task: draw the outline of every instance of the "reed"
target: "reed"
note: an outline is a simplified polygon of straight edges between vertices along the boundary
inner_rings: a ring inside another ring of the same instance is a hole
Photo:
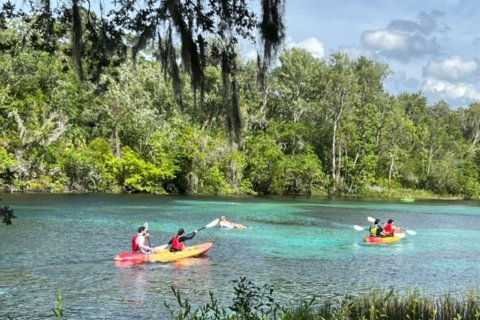
[[[472,290],[463,298],[455,298],[450,295],[440,296],[425,296],[419,290],[403,294],[396,294],[393,289],[388,291],[382,290],[373,290],[367,294],[359,296],[347,296],[334,302],[328,300],[317,302],[313,299],[309,301],[292,304],[281,305],[274,300],[273,289],[268,286],[259,287],[243,278],[234,282],[234,297],[229,307],[221,307],[211,292],[211,302],[195,310],[191,308],[188,299],[181,299],[179,291],[174,291],[180,310],[173,311],[169,306],[172,318],[198,320],[202,319],[253,320],[279,319],[284,320],[295,320],[299,319],[306,320],[480,320],[480,295]]]
[[[171,319],[184,320],[202,320],[206,319],[227,320],[333,320],[480,320],[480,293],[471,291],[462,298],[454,297],[450,295],[438,296],[427,296],[418,291],[414,291],[403,294],[396,294],[393,289],[388,291],[382,290],[373,290],[369,293],[359,296],[347,296],[334,301],[326,300],[317,302],[316,298],[296,303],[281,304],[275,301],[272,287],[268,285],[259,286],[243,277],[234,281],[234,297],[230,306],[220,306],[212,291],[210,295],[210,301],[194,309],[187,298],[183,298],[180,291],[172,287],[173,294],[176,298],[177,304],[175,308],[165,302],[165,306],[170,313]],[[57,291],[56,298],[56,305],[52,309],[55,319],[65,319],[62,294]]]

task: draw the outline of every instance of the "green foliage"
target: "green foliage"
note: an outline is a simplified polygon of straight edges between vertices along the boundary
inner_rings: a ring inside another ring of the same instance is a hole
[[[112,166],[119,182],[127,192],[139,192],[162,193],[166,193],[162,185],[162,181],[173,177],[172,172],[165,171],[151,163],[144,160],[136,153],[128,147],[124,147],[122,150],[122,154],[121,158],[112,160]]]
[[[205,42],[201,79],[192,79],[191,74],[172,62],[177,48],[160,46],[171,53],[170,59],[153,60],[153,47],[145,40],[154,34],[130,34],[122,40],[120,30],[90,12],[88,26],[83,22],[83,55],[71,54],[79,49],[64,36],[74,27],[72,7],[68,7],[62,20],[57,16],[50,22],[34,15],[29,19],[4,18],[0,32],[0,185],[1,191],[96,192],[135,192],[209,194],[301,194],[305,195],[356,194],[370,196],[403,197],[406,192],[418,197],[480,198],[480,105],[475,103],[456,110],[443,101],[430,105],[422,93],[403,93],[393,97],[383,90],[383,81],[389,72],[388,67],[364,57],[354,59],[336,52],[324,61],[301,49],[286,50],[278,57],[281,64],[266,74],[264,86],[258,86],[256,62],[241,59],[225,39],[212,38]],[[224,129],[226,122],[232,129],[244,121],[241,139],[235,140]],[[126,48],[132,48],[136,55],[136,62],[126,61]],[[87,10],[78,6],[79,20],[87,22]],[[81,64],[86,81],[80,81],[77,72]],[[108,29],[108,35],[99,31]]]
[[[62,292],[58,291],[56,293],[56,303],[54,308],[52,308],[52,310],[54,317],[55,320],[61,320],[65,319],[64,316],[63,298],[61,293]]]
[[[401,295],[397,294],[393,290],[387,291],[374,290],[367,294],[356,297],[352,296],[347,296],[334,302],[330,301],[315,302],[315,297],[308,301],[283,305],[275,301],[272,287],[267,285],[259,286],[243,278],[234,281],[234,297],[228,309],[219,305],[212,292],[210,295],[210,302],[194,309],[188,300],[181,298],[180,291],[173,288],[173,292],[176,297],[179,310],[175,311],[172,307],[166,305],[174,319],[228,319],[263,320],[270,319],[293,320],[342,320],[346,319],[357,320],[382,320],[386,319],[393,320],[444,320],[451,319],[478,320],[480,316],[480,297],[472,291],[465,298],[455,299],[449,295],[433,298],[424,296],[417,291],[412,292]]]
[[[113,153],[110,148],[109,144],[101,138],[97,138],[91,142],[88,146],[75,146],[71,145],[64,148],[64,155],[61,161],[61,166],[68,180],[68,186],[70,190],[83,191],[109,191],[116,183],[114,172],[112,165],[115,161]]]

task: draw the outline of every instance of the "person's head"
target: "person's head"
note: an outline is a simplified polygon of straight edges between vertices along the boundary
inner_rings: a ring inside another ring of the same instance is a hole
[[[394,220],[393,219],[389,219],[387,222],[387,224],[393,224],[394,222]]]
[[[380,223],[380,220],[379,219],[375,219],[374,224],[376,225]]]
[[[142,233],[142,234],[146,233],[146,227],[144,226],[142,226],[138,228],[138,233]]]
[[[180,228],[177,233],[177,236],[182,236],[180,235],[184,234],[184,229],[182,228]]]
[[[220,217],[220,221],[226,221],[226,217],[223,215],[221,216]]]

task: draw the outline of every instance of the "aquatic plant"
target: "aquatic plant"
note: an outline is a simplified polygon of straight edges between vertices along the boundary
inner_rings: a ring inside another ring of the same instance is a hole
[[[247,320],[266,319],[294,320],[298,319],[307,320],[412,320],[480,320],[480,295],[472,291],[463,299],[455,298],[450,295],[435,297],[427,297],[416,291],[404,294],[396,294],[393,289],[388,291],[380,290],[374,290],[368,294],[357,296],[346,296],[335,302],[327,300],[320,303],[315,303],[315,298],[295,304],[281,305],[275,301],[272,287],[267,285],[259,286],[243,277],[234,281],[234,297],[232,301],[232,305],[227,308],[219,306],[218,301],[214,298],[214,294],[210,292],[210,302],[194,310],[188,300],[181,297],[179,290],[172,289],[177,299],[179,310],[175,311],[165,303],[174,319],[223,319],[232,320],[243,319]]]
[[[17,217],[13,214],[13,210],[8,207],[9,206],[3,206],[5,207],[0,207],[0,216],[4,217],[3,218],[3,223],[5,223],[7,225],[11,225],[12,223],[12,219],[16,218]],[[0,200],[1,202],[1,198]]]
[[[56,320],[60,320],[65,319],[63,313],[63,299],[60,291],[57,291],[56,294],[56,303],[54,308],[52,308],[53,313],[54,315],[54,319]]]
[[[177,308],[174,308],[165,302],[165,306],[170,313],[171,319],[182,320],[202,320],[206,319],[229,320],[346,320],[480,320],[480,296],[478,292],[471,291],[463,298],[456,298],[450,295],[427,297],[416,291],[404,294],[396,294],[393,289],[388,291],[380,290],[374,290],[367,294],[359,296],[346,296],[335,301],[327,300],[317,303],[315,297],[307,301],[303,301],[281,305],[275,301],[272,286],[268,285],[259,286],[243,277],[234,281],[234,296],[229,307],[220,306],[212,291],[210,294],[210,301],[194,309],[187,298],[183,298],[179,289],[172,288],[173,294],[176,298]],[[65,319],[62,296],[60,290],[56,294],[56,305],[52,309],[55,320]]]

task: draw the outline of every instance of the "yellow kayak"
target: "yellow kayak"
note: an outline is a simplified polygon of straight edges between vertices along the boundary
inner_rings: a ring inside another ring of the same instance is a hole
[[[127,252],[121,252],[115,256],[114,261],[127,262],[133,263],[152,262],[169,262],[191,257],[196,257],[204,254],[214,245],[210,242],[199,244],[199,245],[185,247],[182,251],[170,252],[168,248],[160,250],[155,253],[151,254],[147,254]]]
[[[396,242],[402,239],[402,237],[397,236],[383,237],[379,237],[367,235],[367,236],[364,237],[364,241],[368,243],[376,244],[383,243],[391,243]]]

